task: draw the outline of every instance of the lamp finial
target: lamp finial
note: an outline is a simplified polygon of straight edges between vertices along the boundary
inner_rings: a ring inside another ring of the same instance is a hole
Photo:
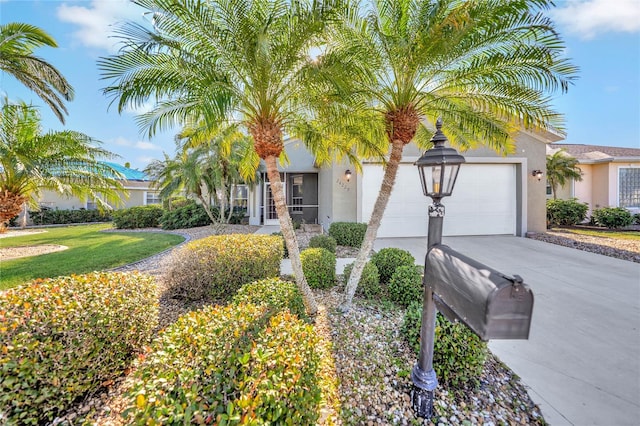
[[[442,117],[439,117],[436,122],[436,131],[430,141],[433,143],[434,147],[443,147],[445,142],[447,141],[447,137],[444,134],[441,129],[443,124]]]

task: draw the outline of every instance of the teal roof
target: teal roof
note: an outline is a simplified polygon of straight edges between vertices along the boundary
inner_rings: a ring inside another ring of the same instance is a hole
[[[125,167],[122,165],[116,163],[106,162],[102,162],[112,168],[124,176],[126,180],[135,181],[149,181],[149,178],[144,172],[137,170]]]

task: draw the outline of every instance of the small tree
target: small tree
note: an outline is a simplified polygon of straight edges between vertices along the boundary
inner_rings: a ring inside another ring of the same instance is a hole
[[[578,160],[575,158],[570,156],[561,148],[552,155],[547,155],[546,163],[547,173],[547,179],[552,188],[553,198],[557,200],[557,190],[558,186],[564,186],[568,178],[578,181],[582,181],[582,174],[581,170],[578,166]]]

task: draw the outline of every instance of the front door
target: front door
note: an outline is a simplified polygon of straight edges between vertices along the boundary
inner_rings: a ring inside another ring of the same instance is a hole
[[[270,183],[267,181],[265,181],[264,188],[264,201],[265,199],[264,208],[264,214],[263,221],[264,225],[279,225],[279,221],[273,196]],[[283,190],[285,190],[284,183],[283,184]]]

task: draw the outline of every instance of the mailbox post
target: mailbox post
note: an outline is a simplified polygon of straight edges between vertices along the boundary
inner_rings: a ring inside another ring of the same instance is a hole
[[[444,147],[447,137],[441,132],[442,121],[439,117],[436,123],[436,131],[431,141],[435,146],[423,154],[415,163],[418,168],[424,194],[432,199],[433,203],[429,206],[428,239],[428,248],[441,244],[443,220],[445,211],[444,207],[440,202],[442,197],[451,195],[460,166],[465,160],[455,149]],[[413,384],[411,393],[412,407],[418,417],[429,419],[433,416],[434,391],[438,384],[437,379],[433,366],[433,358],[436,312],[433,293],[429,285],[424,281],[423,307],[420,336],[421,342],[419,358],[411,373]]]

